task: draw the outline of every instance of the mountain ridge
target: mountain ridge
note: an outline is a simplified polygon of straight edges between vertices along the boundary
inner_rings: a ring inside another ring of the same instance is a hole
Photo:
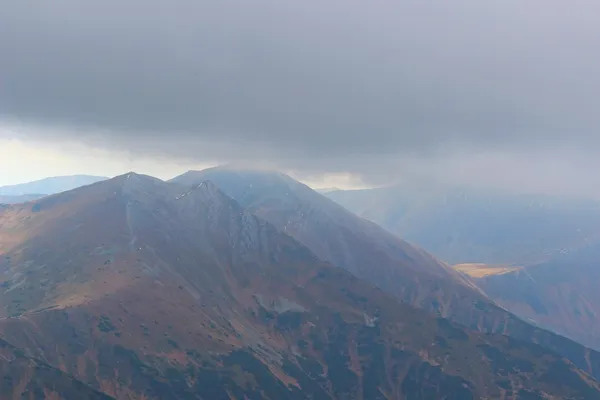
[[[588,398],[600,393],[598,384],[566,360],[537,345],[516,341],[503,336],[478,334],[394,300],[388,295],[337,267],[323,261],[291,237],[244,209],[215,185],[207,182],[186,188],[133,173],[39,200],[31,204],[12,205],[0,210],[0,232],[9,228],[18,242],[1,251],[1,304],[8,305],[0,324],[0,332],[5,340],[24,350],[27,357],[35,357],[114,397],[242,399],[246,397],[271,399],[290,398],[430,398],[442,392],[449,398],[461,399],[506,396],[539,396],[548,392],[567,398]],[[559,387],[554,382],[557,372],[571,378]]]
[[[594,200],[544,195],[524,195],[469,189],[448,189],[413,193],[401,186],[377,189],[328,193],[329,197],[352,210],[381,224],[397,234],[404,234],[429,250],[455,261],[461,260],[467,265],[459,266],[487,296],[522,319],[563,335],[596,349],[600,349],[600,324],[595,316],[600,311],[600,299],[593,283],[599,279],[597,264],[600,254],[600,203]],[[491,274],[494,265],[499,267]]]
[[[471,329],[489,333],[507,334],[521,340],[542,344],[575,362],[580,367],[590,371],[599,367],[589,368],[586,351],[577,350],[578,345],[570,340],[536,327],[511,313],[488,297],[484,291],[467,278],[455,279],[452,274],[445,274],[447,264],[439,262],[435,257],[426,257],[421,264],[411,265],[411,257],[404,256],[403,249],[415,249],[387,231],[371,222],[358,217],[330,200],[285,175],[262,170],[239,170],[219,167],[201,171],[191,171],[171,181],[187,185],[209,179],[252,212],[276,226],[282,232],[291,235],[321,258],[342,267],[362,279],[393,295],[400,300],[450,319]],[[436,263],[433,268],[420,268],[415,266],[426,266],[432,261]],[[369,229],[373,229],[370,236],[363,233]],[[419,249],[415,254],[428,254]],[[360,268],[353,264],[358,261]]]
[[[0,195],[13,196],[35,195],[36,194],[50,195],[73,189],[82,186],[108,179],[107,177],[88,175],[71,175],[67,176],[56,176],[19,184],[0,186]]]
[[[518,194],[463,188],[434,188],[427,186],[414,191],[411,186],[392,186],[380,188],[329,192],[325,195],[360,216],[367,218],[454,264],[465,263],[510,264],[526,265],[539,263],[571,247],[576,248],[589,241],[600,242],[600,233],[597,228],[600,223],[600,203],[592,200],[529,194]]]

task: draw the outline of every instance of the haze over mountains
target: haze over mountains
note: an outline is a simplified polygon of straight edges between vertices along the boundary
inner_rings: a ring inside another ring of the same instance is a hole
[[[592,200],[544,195],[513,195],[496,191],[468,190],[434,190],[430,188],[391,187],[368,190],[327,192],[327,196],[356,213],[380,224],[391,231],[453,263],[472,263],[460,266],[487,295],[512,312],[528,320],[593,347],[600,348],[600,301],[596,287],[599,280],[600,254],[600,203]]]
[[[352,191],[329,191],[326,195],[351,211],[376,223],[411,242],[423,247],[444,260],[455,264],[474,262],[493,264],[505,263],[522,265],[539,262],[561,253],[595,242],[600,242],[600,202],[591,200],[547,195],[519,194],[494,190],[407,185]]]
[[[51,379],[35,368],[28,381],[16,376],[0,384],[0,389],[12,396],[35,389],[58,398],[68,398],[66,390],[98,391],[116,398],[178,398],[229,399],[258,398],[371,399],[568,398],[593,399],[600,394],[595,378],[600,372],[600,353],[529,325],[500,309],[448,265],[349,212],[305,186],[282,174],[222,169],[187,173],[170,183],[132,173],[26,203],[3,206],[0,212],[1,337],[21,355],[70,377],[62,392],[51,385]],[[495,330],[485,322],[485,314],[496,319],[498,334],[482,334],[455,324],[428,311],[468,321],[467,314],[482,323],[481,330]],[[17,358],[7,357],[0,361],[0,368],[11,368]],[[394,286],[384,286],[385,280],[395,280]]]
[[[107,177],[84,175],[74,175],[70,176],[66,176],[50,177],[35,181],[13,185],[0,186],[0,196],[7,196],[5,199],[11,202],[15,202],[19,200],[26,201],[17,197],[10,199],[8,196],[27,196],[31,199],[36,196],[40,196],[58,193],[100,181],[108,179]]]

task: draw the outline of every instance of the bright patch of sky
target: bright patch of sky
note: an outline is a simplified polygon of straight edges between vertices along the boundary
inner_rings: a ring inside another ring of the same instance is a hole
[[[189,170],[199,170],[214,166],[214,163],[204,163],[184,162],[167,158],[134,155],[126,151],[117,151],[94,148],[75,142],[66,142],[62,141],[58,143],[44,142],[27,139],[27,129],[4,126],[0,128],[0,186],[23,183],[54,176],[73,175],[80,174],[112,177],[131,171],[157,177],[161,179],[169,179]],[[294,177],[315,188],[357,188],[362,186],[358,180],[350,174],[327,174],[302,177],[292,171],[287,171]],[[19,130],[19,135],[15,135],[15,130]]]

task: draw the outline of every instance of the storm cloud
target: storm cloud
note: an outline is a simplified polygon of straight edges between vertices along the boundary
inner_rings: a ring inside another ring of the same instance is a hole
[[[113,0],[93,1],[63,0],[43,1],[4,1],[0,6],[0,120],[53,127],[50,140],[74,139],[96,146],[189,160],[264,162],[309,173],[347,171],[375,181],[384,180],[417,159],[444,170],[446,161],[472,154],[500,153],[507,160],[514,156],[527,159],[529,153],[544,154],[542,163],[563,155],[592,158],[600,143],[600,6],[596,1],[520,0],[493,1],[459,0],[386,1],[332,0],[315,1],[239,0]],[[47,134],[44,129],[36,129],[33,136]]]

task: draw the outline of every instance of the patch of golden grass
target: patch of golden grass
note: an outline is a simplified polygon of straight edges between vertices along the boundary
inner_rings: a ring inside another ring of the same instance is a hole
[[[488,276],[499,275],[521,270],[523,267],[518,266],[502,265],[497,265],[478,263],[465,263],[459,264],[453,266],[454,269],[473,278],[483,278]]]

